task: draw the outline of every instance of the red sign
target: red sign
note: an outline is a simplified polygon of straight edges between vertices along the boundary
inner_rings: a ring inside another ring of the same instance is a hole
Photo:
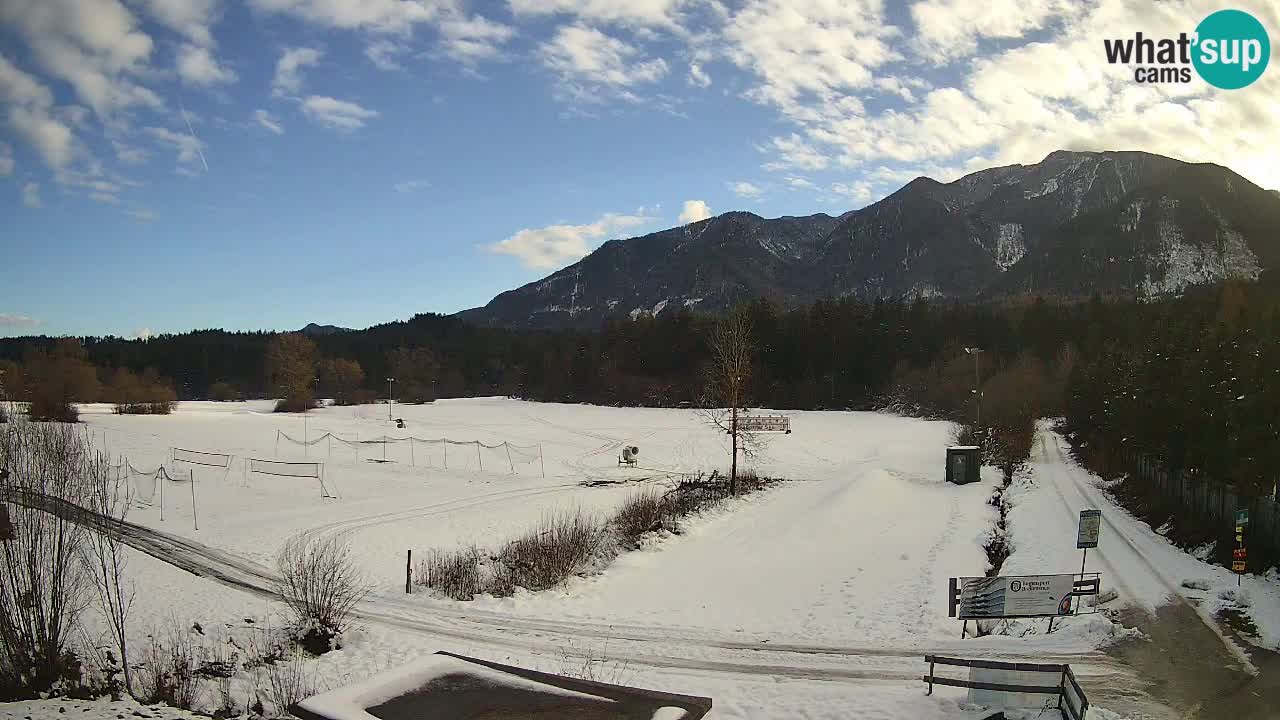
[[[1233,560],[1242,560],[1246,559],[1247,555],[1247,548],[1238,548],[1233,550]]]

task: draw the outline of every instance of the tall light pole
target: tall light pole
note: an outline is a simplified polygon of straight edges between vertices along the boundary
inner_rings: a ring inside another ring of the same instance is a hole
[[[386,379],[388,383],[388,421],[392,421],[393,387],[394,377],[387,377]]]
[[[975,399],[975,433],[980,433],[981,424],[980,401],[981,396],[980,387],[980,372],[979,368],[980,356],[984,351],[982,348],[972,347],[963,348],[967,354],[973,355],[975,362],[975,387],[973,392]]]

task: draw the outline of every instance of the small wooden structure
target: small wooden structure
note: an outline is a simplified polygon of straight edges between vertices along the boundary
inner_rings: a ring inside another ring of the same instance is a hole
[[[980,481],[981,455],[979,446],[955,446],[947,448],[946,459],[946,482],[958,484],[966,484]]]

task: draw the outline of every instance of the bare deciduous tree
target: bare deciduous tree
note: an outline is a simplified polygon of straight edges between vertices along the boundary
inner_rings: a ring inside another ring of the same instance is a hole
[[[709,335],[708,341],[711,352],[711,360],[707,368],[702,402],[704,415],[709,422],[728,434],[731,439],[730,493],[737,494],[737,465],[740,452],[748,458],[754,457],[762,445],[757,437],[741,431],[739,421],[749,399],[755,350],[752,334],[751,319],[744,308],[737,308],[719,319]]]
[[[119,654],[118,658],[126,690],[132,695],[133,687],[126,630],[129,615],[135,595],[133,584],[124,580],[128,553],[119,535],[112,526],[122,524],[130,506],[128,487],[112,470],[106,458],[96,453],[91,464],[89,508],[101,515],[105,524],[90,535],[84,549],[84,560],[94,580],[99,608],[108,627],[114,648]]]
[[[284,400],[277,410],[298,411],[310,406],[313,401],[317,350],[313,340],[300,333],[286,333],[274,336],[267,346],[265,363],[269,390],[282,392]]]
[[[51,690],[61,682],[77,682],[78,664],[70,650],[71,638],[92,591],[92,579],[81,559],[91,531],[69,518],[15,504],[9,505],[14,537],[0,544],[0,689],[7,694],[32,694]],[[71,426],[24,422],[13,422],[0,427],[0,466],[10,471],[6,492],[30,493],[79,504],[88,494],[86,465],[91,462],[83,438]]]

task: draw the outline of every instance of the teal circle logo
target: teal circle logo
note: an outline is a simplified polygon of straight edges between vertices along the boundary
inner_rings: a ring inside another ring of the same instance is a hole
[[[1197,39],[1192,61],[1199,75],[1209,84],[1222,89],[1238,89],[1248,86],[1260,77],[1268,64],[1270,52],[1269,38],[1263,25],[1249,13],[1234,9],[1217,11],[1206,17],[1196,28]]]

